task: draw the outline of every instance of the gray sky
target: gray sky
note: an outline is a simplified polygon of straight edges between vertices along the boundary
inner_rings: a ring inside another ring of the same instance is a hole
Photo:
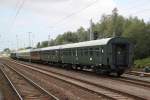
[[[18,48],[30,46],[29,45],[28,32],[32,32],[31,35],[32,45],[34,45],[38,42],[40,41],[47,40],[50,34],[51,38],[55,38],[58,34],[61,34],[67,31],[73,31],[77,30],[80,26],[84,26],[82,27],[87,28],[89,27],[89,20],[92,18],[94,22],[95,22],[99,21],[102,14],[111,14],[112,9],[116,7],[120,10],[119,11],[118,13],[123,15],[123,16],[127,17],[131,15],[134,16],[139,16],[137,17],[142,18],[146,21],[149,21],[150,1],[148,0],[95,0],[0,0],[0,40],[1,44],[0,46],[0,50],[2,50],[7,47],[14,49],[17,48],[17,41],[16,34],[18,38]],[[23,7],[19,7],[21,6],[24,1]],[[17,9],[22,8],[19,10]]]

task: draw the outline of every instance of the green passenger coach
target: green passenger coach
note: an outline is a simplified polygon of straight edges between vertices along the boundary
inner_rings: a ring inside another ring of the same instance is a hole
[[[61,61],[62,63],[71,66],[72,64],[75,68],[79,68],[81,69],[85,68],[89,68],[99,72],[109,73],[113,72],[117,72],[118,75],[120,75],[127,69],[132,65],[133,55],[133,47],[131,43],[125,38],[117,37],[113,38],[108,38],[97,40],[95,40],[83,42],[71,44],[62,45],[60,49],[62,61]]]

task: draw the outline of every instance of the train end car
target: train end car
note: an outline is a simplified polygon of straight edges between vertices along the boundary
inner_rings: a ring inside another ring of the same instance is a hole
[[[126,38],[120,37],[114,37],[110,38],[107,38],[96,40],[89,41],[76,43],[70,44],[68,44],[60,46],[60,51],[62,63],[71,66],[71,65],[77,67],[81,69],[91,69],[99,73],[106,73],[108,74],[113,73],[117,73],[118,77],[119,76],[125,72],[126,70],[130,68],[133,62],[133,46],[131,42]]]

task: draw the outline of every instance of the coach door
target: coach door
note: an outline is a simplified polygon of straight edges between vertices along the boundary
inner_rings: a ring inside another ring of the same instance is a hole
[[[127,50],[128,46],[125,44],[117,44],[113,45],[114,56],[112,57],[114,57],[114,61],[115,65],[127,65],[127,60],[128,52],[128,48]]]

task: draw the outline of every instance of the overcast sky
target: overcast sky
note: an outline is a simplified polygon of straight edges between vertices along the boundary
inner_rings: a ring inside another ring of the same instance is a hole
[[[89,20],[92,18],[94,22],[98,22],[100,19],[102,14],[111,14],[113,8],[117,7],[119,11],[118,13],[126,17],[130,16],[130,15],[134,16],[138,16],[139,18],[143,18],[145,22],[150,21],[149,13],[150,15],[150,0],[0,0],[0,50],[2,50],[7,47],[13,49],[17,48],[17,40],[18,42],[18,48],[30,46],[29,45],[29,33],[27,32],[31,32],[31,35],[32,45],[35,45],[38,41],[48,40],[48,36],[49,34],[51,38],[55,38],[58,34],[61,34],[67,31],[73,31],[77,30],[80,26],[84,26],[82,27],[87,28],[89,27]]]

